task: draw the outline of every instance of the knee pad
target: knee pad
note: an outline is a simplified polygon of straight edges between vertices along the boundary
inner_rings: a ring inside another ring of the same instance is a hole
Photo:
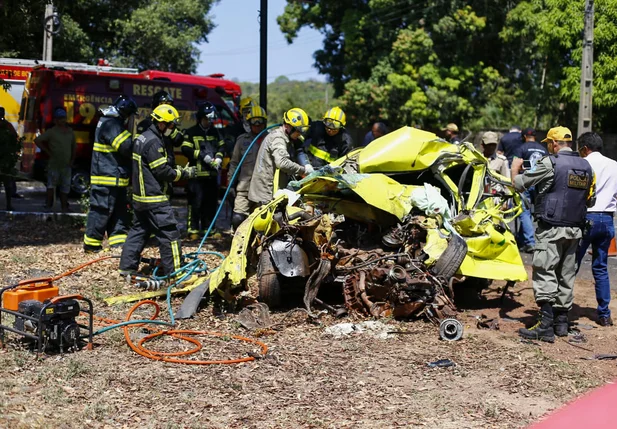
[[[237,229],[240,225],[248,216],[246,215],[234,212],[232,218],[231,222],[234,229]]]

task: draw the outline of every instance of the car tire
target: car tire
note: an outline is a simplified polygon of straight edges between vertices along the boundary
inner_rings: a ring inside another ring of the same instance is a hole
[[[436,276],[448,279],[455,275],[457,271],[460,267],[468,251],[468,246],[464,239],[458,235],[454,234],[453,233],[446,249],[436,262],[431,269],[431,272]]]
[[[267,304],[270,309],[274,309],[280,307],[281,303],[281,282],[280,276],[275,268],[268,250],[264,249],[261,253],[257,271],[258,275],[259,301]]]

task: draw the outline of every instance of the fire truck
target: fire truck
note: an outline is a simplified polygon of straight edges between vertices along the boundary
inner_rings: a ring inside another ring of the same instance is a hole
[[[24,87],[19,110],[19,134],[25,138],[21,166],[22,172],[38,180],[44,180],[45,156],[34,144],[34,137],[52,125],[52,112],[57,107],[64,107],[67,112],[67,122],[75,132],[77,144],[77,155],[73,171],[72,190],[78,194],[86,192],[89,180],[89,172],[95,126],[99,118],[99,110],[113,102],[119,95],[124,94],[135,98],[139,108],[138,113],[129,125],[129,130],[135,131],[136,125],[150,114],[152,95],[162,89],[174,96],[175,104],[182,116],[182,128],[188,128],[196,123],[195,113],[199,102],[209,101],[217,107],[218,115],[215,124],[222,138],[232,142],[234,137],[230,131],[237,122],[237,105],[241,93],[238,84],[219,78],[205,77],[150,71],[140,73],[135,69],[124,69],[102,66],[89,66],[84,64],[55,62],[32,67]],[[177,162],[182,165],[187,161],[178,150],[176,154]],[[22,63],[13,67],[28,67]],[[215,80],[210,82],[204,79]]]

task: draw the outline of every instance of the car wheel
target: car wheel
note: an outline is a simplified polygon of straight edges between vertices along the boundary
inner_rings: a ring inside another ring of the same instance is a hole
[[[436,276],[448,279],[455,275],[462,263],[467,253],[468,249],[467,244],[463,238],[455,234],[453,234],[446,249],[431,269],[431,272]]]
[[[88,171],[79,169],[81,170],[75,170],[72,175],[71,182],[71,192],[77,196],[81,196],[87,193],[90,183],[90,175]]]
[[[279,308],[281,304],[281,284],[279,275],[275,268],[268,250],[262,250],[259,260],[258,269],[259,301],[264,302],[271,309]]]

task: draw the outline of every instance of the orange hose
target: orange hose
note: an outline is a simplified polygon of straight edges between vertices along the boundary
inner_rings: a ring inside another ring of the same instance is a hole
[[[176,358],[182,356],[188,356],[196,353],[203,349],[203,344],[198,340],[190,336],[203,335],[218,337],[223,337],[227,336],[240,341],[258,345],[261,349],[261,356],[265,356],[268,350],[267,345],[257,340],[237,335],[230,335],[218,332],[187,330],[159,330],[151,327],[145,326],[152,333],[139,340],[136,345],[132,340],[129,333],[129,326],[123,326],[125,339],[130,348],[136,353],[149,359],[171,363],[176,363],[198,365],[223,364],[233,364],[253,361],[257,358],[253,356],[249,356],[241,358],[220,360],[198,360],[182,359]],[[189,342],[195,346],[190,350],[175,352],[160,352],[148,349],[143,345],[147,342],[159,337],[167,335],[177,339]],[[135,310],[143,305],[152,305],[155,309],[154,314],[149,320],[155,320],[160,311],[160,307],[155,301],[149,300],[145,300],[137,303],[130,309],[125,320],[130,321]],[[96,319],[107,323],[115,324],[120,321],[95,316]],[[136,324],[131,327],[142,327],[146,324]]]

